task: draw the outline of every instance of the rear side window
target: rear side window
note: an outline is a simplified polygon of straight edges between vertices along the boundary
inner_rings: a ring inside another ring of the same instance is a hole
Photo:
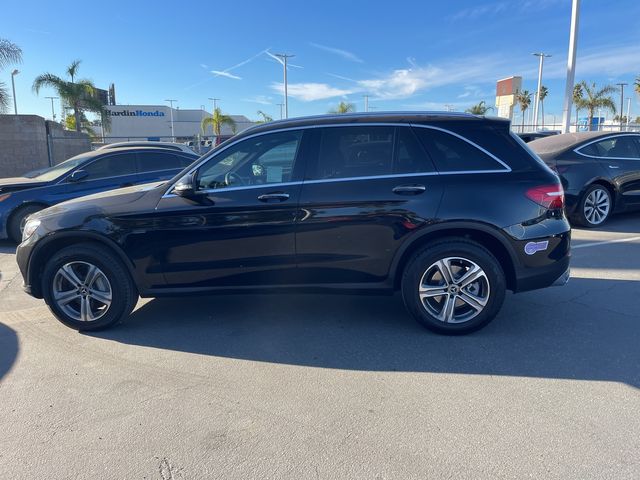
[[[506,167],[489,155],[472,144],[461,138],[453,134],[431,128],[427,128],[415,127],[414,131],[425,149],[427,150],[434,162],[437,168],[441,172],[467,172],[493,170],[506,170]]]
[[[87,180],[93,180],[117,176],[132,175],[136,173],[136,160],[135,153],[124,153],[122,154],[114,154],[100,158],[89,164],[83,168],[88,174]]]
[[[194,160],[168,152],[138,152],[138,169],[140,173],[155,171],[175,169],[182,169],[191,164]]]
[[[393,157],[394,127],[378,126],[330,127],[322,130],[322,137],[316,173],[310,176],[314,179],[333,179],[384,175],[393,173]]]
[[[596,157],[613,158],[632,158],[636,159],[640,158],[640,152],[632,136],[620,136],[605,139],[597,142],[592,143],[581,148],[578,151],[583,154]]]

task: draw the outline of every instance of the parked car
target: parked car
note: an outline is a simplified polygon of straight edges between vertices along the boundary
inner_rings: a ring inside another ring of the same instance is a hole
[[[136,147],[143,147],[164,148],[172,150],[179,151],[189,154],[193,154],[195,152],[187,145],[179,143],[153,141],[131,141],[127,142],[120,142],[105,144],[95,150],[103,150]]]
[[[8,178],[0,179],[0,239],[9,238],[17,242],[21,239],[25,222],[28,216],[52,205],[81,196],[127,186],[170,179],[198,158],[194,153],[189,154],[160,148],[141,147],[137,148],[107,149],[84,153],[69,159],[53,167],[39,171],[29,177]]]
[[[546,163],[560,175],[566,195],[566,212],[570,219],[577,224],[587,227],[595,227],[603,225],[613,213],[640,208],[640,133],[579,132],[560,135],[533,141],[529,145]]]
[[[438,333],[457,334],[469,332],[486,325],[499,311],[507,289],[518,292],[567,282],[571,231],[563,212],[563,193],[558,177],[509,130],[509,121],[453,113],[408,114],[365,114],[313,117],[272,122],[251,128],[228,141],[163,185],[126,188],[66,202],[31,216],[16,255],[28,294],[44,299],[60,322],[79,330],[97,330],[114,324],[129,315],[138,298],[212,292],[302,291],[391,293],[401,290],[407,310],[422,324]]]
[[[558,131],[538,131],[534,132],[516,133],[526,144],[534,140],[551,136],[557,135],[561,132]]]

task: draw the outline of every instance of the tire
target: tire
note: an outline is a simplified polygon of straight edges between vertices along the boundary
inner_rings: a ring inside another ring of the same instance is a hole
[[[118,257],[108,249],[96,244],[77,244],[63,249],[54,255],[44,266],[42,278],[42,290],[45,301],[58,320],[65,325],[79,331],[95,331],[105,329],[121,321],[131,313],[138,299],[138,294],[134,283],[126,268]],[[93,266],[97,270],[90,270]]]
[[[26,205],[17,209],[12,213],[7,226],[8,235],[11,240],[17,243],[21,243],[22,239],[22,231],[27,218],[30,215],[46,208],[45,206],[37,205]]]
[[[467,334],[486,326],[498,313],[504,300],[506,288],[505,275],[497,259],[484,247],[473,241],[457,238],[451,238],[438,241],[417,252],[408,263],[403,273],[401,290],[404,302],[407,309],[420,324],[437,333],[451,335]],[[464,276],[476,271],[476,280]],[[471,280],[467,285],[463,282]],[[441,270],[446,270],[444,276]],[[447,310],[447,306],[453,307]]]
[[[594,184],[587,189],[580,201],[573,219],[575,223],[583,227],[592,228],[598,227],[604,224],[609,218],[613,210],[613,201],[611,193],[607,187],[599,184]]]

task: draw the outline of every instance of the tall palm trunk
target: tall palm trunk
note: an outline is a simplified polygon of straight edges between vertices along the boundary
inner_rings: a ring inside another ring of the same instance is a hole
[[[524,110],[522,110],[521,130],[521,133],[524,133],[525,115],[525,113],[526,109]]]
[[[592,122],[593,124],[594,111],[591,107],[588,111],[588,129],[589,131],[593,130],[593,127]]]
[[[75,128],[76,132],[80,133],[81,131],[81,112],[79,107],[80,106],[76,104],[75,103],[74,108]]]

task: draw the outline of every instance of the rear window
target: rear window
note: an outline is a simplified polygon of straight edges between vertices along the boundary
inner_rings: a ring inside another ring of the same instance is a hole
[[[506,170],[506,167],[494,158],[479,148],[462,138],[456,135],[432,128],[415,127],[414,130],[418,138],[433,160],[437,168],[441,172],[466,172],[494,170]]]

